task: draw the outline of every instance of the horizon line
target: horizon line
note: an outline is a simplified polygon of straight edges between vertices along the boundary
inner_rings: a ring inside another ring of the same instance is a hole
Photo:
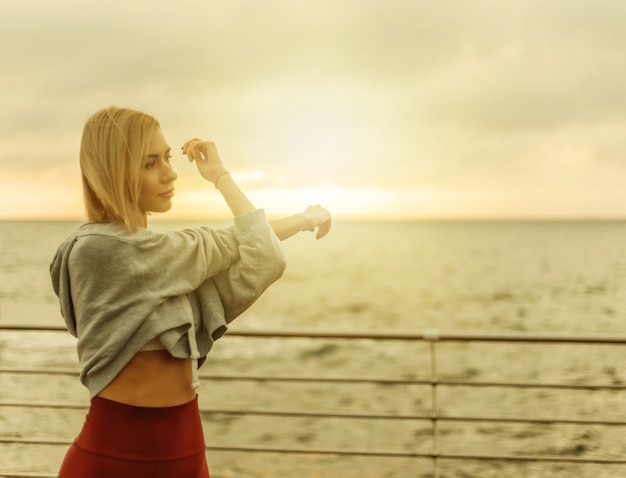
[[[333,221],[342,222],[621,222],[626,221],[626,215],[615,216],[585,215],[578,216],[570,215],[538,216],[526,215],[496,216],[459,216],[449,215],[431,216],[427,215],[419,216],[407,216],[379,215],[367,216],[343,214],[339,214],[333,217]],[[88,222],[88,218],[76,216],[0,216],[0,222]],[[219,222],[231,220],[234,216],[226,215],[205,216],[195,215],[184,216],[162,217],[154,216],[149,218],[149,222]],[[289,215],[269,214],[267,218],[284,217]]]

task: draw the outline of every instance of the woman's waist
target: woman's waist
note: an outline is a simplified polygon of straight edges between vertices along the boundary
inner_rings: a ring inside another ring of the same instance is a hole
[[[122,370],[98,395],[103,398],[124,404],[143,407],[166,407],[179,405],[190,402],[197,395],[192,386],[192,360],[172,357],[165,349],[138,353]]]

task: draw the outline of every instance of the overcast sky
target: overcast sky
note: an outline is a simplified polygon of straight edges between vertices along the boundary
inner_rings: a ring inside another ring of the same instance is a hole
[[[257,205],[273,213],[297,212],[309,203],[322,203],[339,217],[626,217],[626,3],[622,0],[251,0],[101,1],[77,0],[25,0],[0,3],[0,217],[81,217],[82,207],[77,148],[84,120],[96,110],[111,104],[136,108],[156,115],[173,150],[193,135],[215,141],[225,163]],[[174,159],[179,178],[171,217],[218,214],[224,210],[215,191],[180,156]]]

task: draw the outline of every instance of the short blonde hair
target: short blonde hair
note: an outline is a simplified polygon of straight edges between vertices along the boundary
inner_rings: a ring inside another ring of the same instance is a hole
[[[85,123],[82,136],[80,151],[80,160],[85,208],[88,219],[97,222],[121,222],[131,231],[143,225],[144,214],[139,207],[139,200],[143,162],[143,158],[147,153],[152,134],[161,126],[154,117],[139,111],[111,106],[95,113]]]

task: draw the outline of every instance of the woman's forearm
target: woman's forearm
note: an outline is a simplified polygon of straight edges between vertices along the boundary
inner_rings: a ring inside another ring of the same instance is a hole
[[[278,238],[282,241],[291,237],[299,232],[307,230],[313,230],[314,226],[308,217],[301,213],[290,216],[270,221],[270,225]]]
[[[223,174],[218,176],[215,182],[215,186],[221,193],[234,216],[239,216],[255,210],[256,208],[238,186],[229,173],[225,172]]]
[[[270,221],[270,224],[278,238],[282,241],[302,231],[313,231],[317,228],[316,240],[322,239],[329,231],[332,223],[330,212],[318,205],[313,206],[308,206],[304,212],[276,220]]]
[[[324,209],[319,206],[309,206],[305,212],[282,218],[273,220],[269,222],[279,240],[283,241],[302,231],[313,231],[318,227],[317,240],[326,235],[330,227],[330,214]],[[221,193],[234,216],[239,216],[256,210],[256,208],[239,187],[233,179],[230,174],[225,171],[222,173],[218,174],[214,180],[215,186]]]

